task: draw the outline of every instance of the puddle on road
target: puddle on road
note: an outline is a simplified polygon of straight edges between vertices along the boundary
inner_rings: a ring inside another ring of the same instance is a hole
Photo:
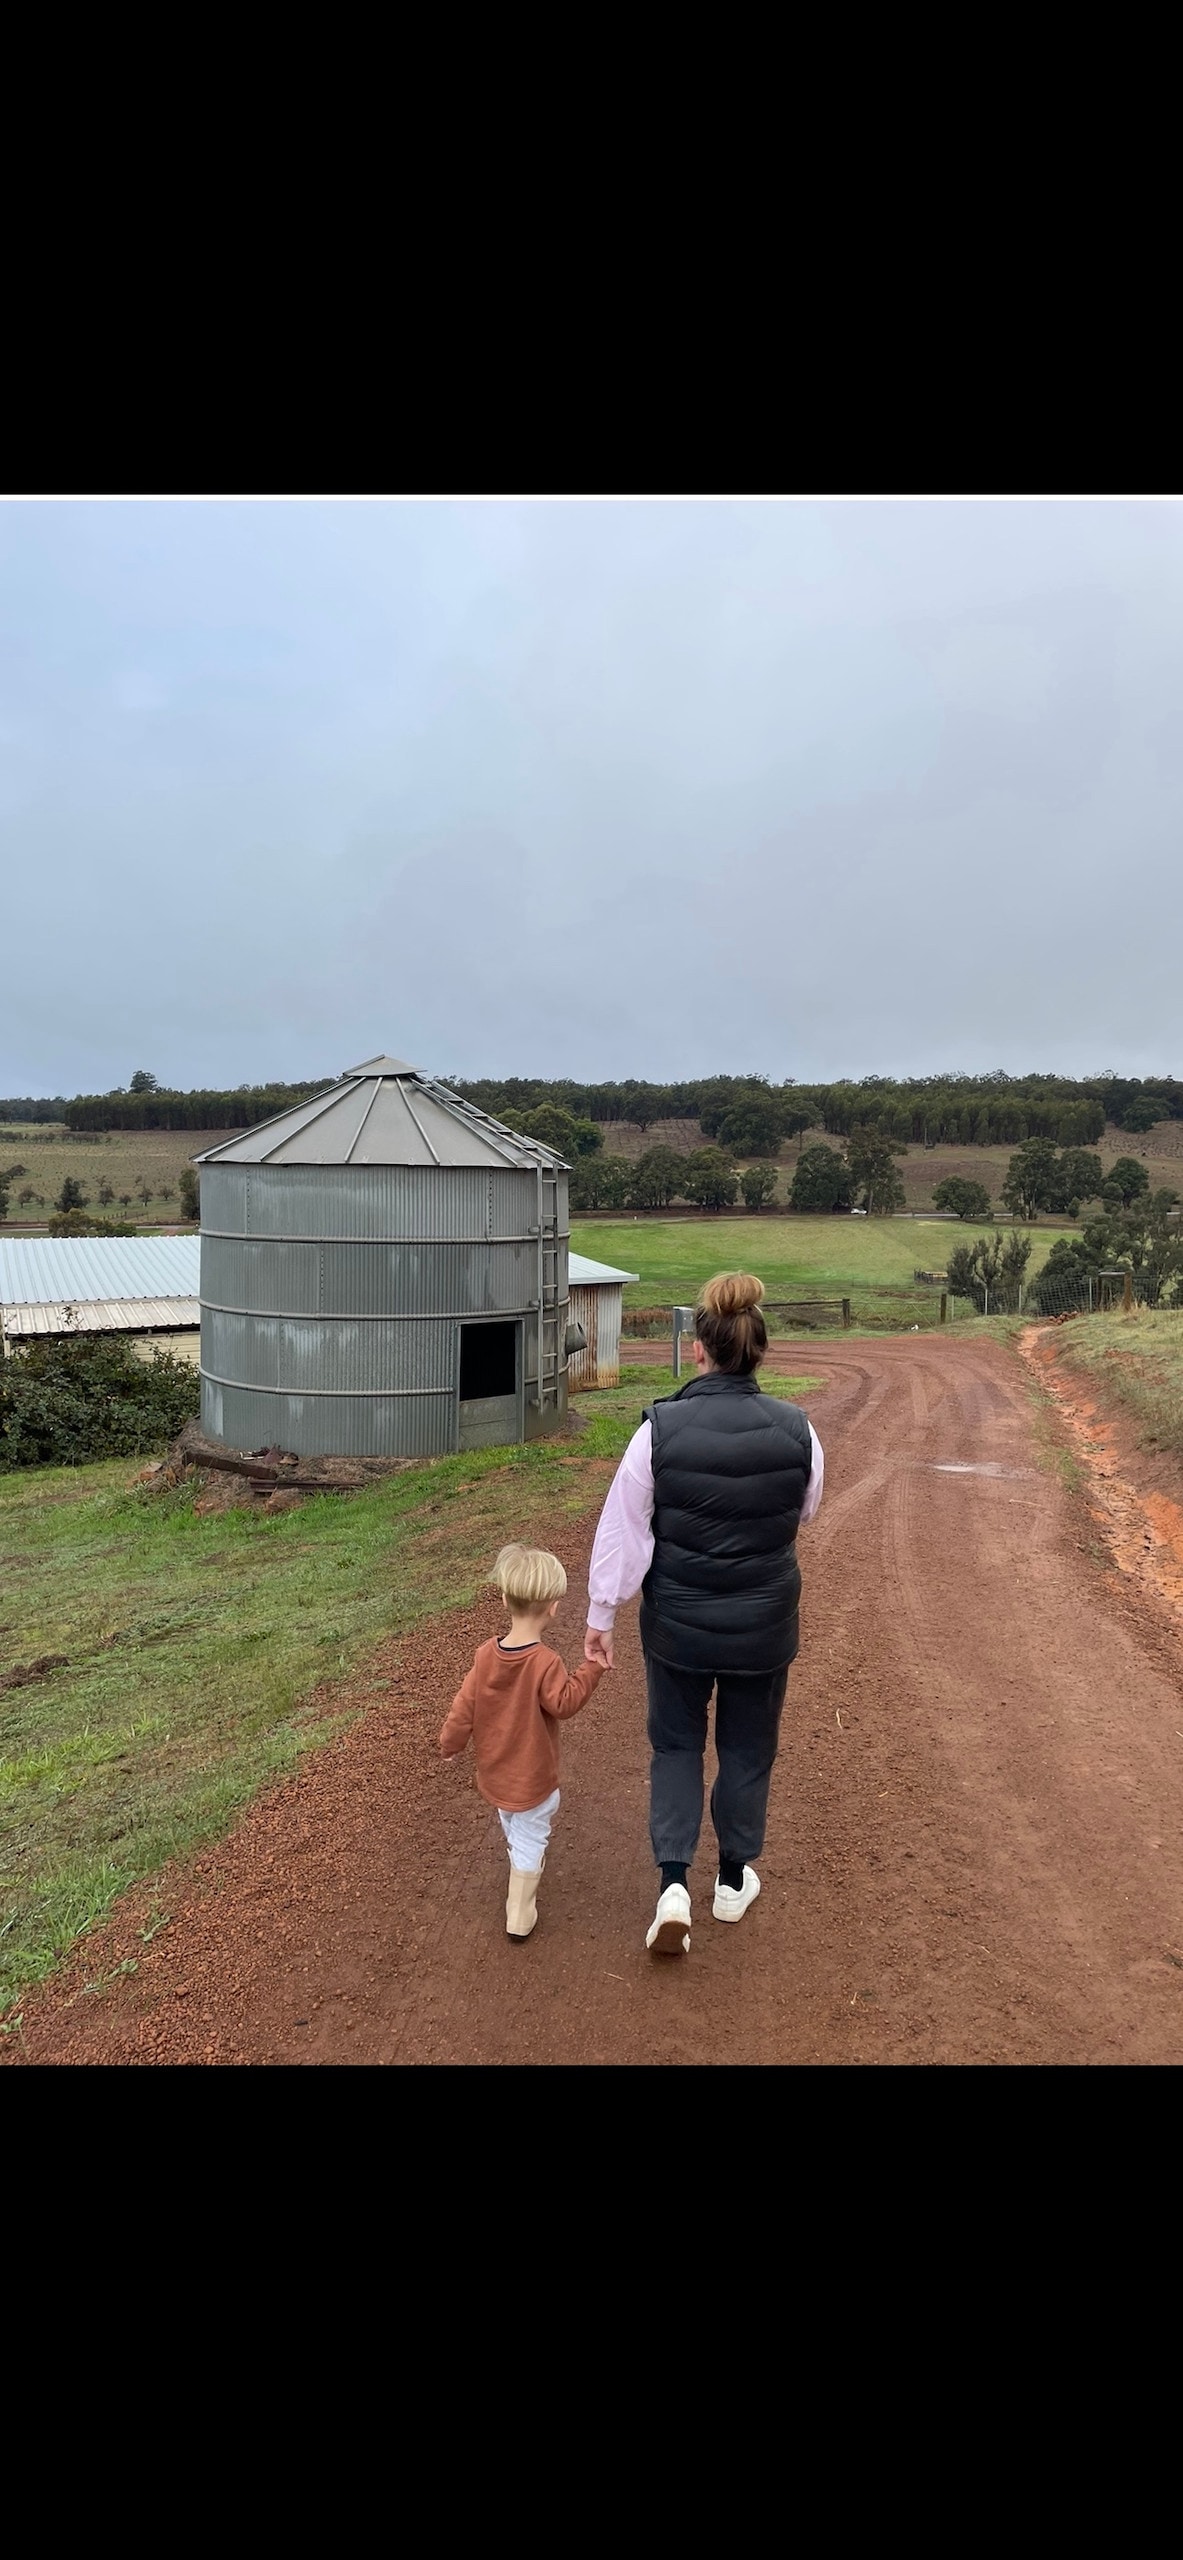
[[[1008,1467],[996,1462],[929,1462],[929,1471],[960,1475],[984,1476],[994,1478],[1023,1479],[1030,1480],[1036,1471],[1023,1468]]]

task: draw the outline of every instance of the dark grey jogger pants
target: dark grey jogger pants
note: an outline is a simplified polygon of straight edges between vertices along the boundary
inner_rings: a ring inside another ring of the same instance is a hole
[[[702,1673],[663,1662],[647,1653],[648,1733],[653,1753],[650,1776],[650,1834],[656,1864],[692,1862],[699,1837],[703,1806],[703,1767],[711,1692],[716,1689],[715,1737],[719,1768],[709,1806],[722,1858],[740,1863],[752,1860],[763,1848],[770,1782],[787,1682],[787,1666],[765,1673]]]

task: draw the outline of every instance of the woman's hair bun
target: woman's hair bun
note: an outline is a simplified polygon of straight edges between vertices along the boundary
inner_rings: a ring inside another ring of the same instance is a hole
[[[758,1277],[744,1272],[728,1272],[717,1275],[708,1282],[700,1293],[698,1304],[704,1310],[719,1316],[729,1316],[759,1306],[764,1297],[764,1284]]]

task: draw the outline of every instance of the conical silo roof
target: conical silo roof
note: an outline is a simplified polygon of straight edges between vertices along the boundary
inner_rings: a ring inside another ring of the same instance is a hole
[[[452,1090],[403,1061],[380,1055],[348,1071],[326,1092],[203,1153],[196,1162],[268,1165],[380,1165],[462,1167],[556,1167],[566,1160],[537,1141],[518,1134],[466,1102]]]

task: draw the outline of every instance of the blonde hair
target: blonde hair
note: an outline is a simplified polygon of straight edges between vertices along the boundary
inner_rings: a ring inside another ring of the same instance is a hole
[[[728,1374],[750,1374],[761,1363],[767,1349],[767,1329],[761,1309],[765,1286],[757,1276],[741,1272],[716,1274],[701,1291],[696,1310],[695,1333],[717,1369]]]
[[[512,1542],[501,1549],[488,1578],[510,1607],[526,1610],[541,1609],[565,1594],[567,1587],[566,1572],[557,1557],[547,1551],[530,1549]]]

